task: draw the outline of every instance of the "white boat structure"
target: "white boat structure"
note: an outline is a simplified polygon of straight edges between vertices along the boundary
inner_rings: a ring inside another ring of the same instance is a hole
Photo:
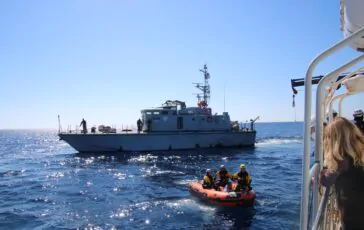
[[[58,135],[60,139],[66,142],[72,147],[79,152],[99,152],[150,151],[181,150],[201,148],[228,147],[254,147],[256,140],[256,131],[254,128],[254,123],[259,117],[250,120],[251,124],[250,128],[241,128],[237,121],[232,122],[228,113],[224,111],[222,115],[212,114],[212,110],[208,105],[210,97],[210,87],[208,82],[210,75],[205,64],[204,69],[200,70],[204,73],[204,84],[196,83],[196,87],[203,91],[203,98],[197,93],[198,103],[198,107],[187,107],[185,102],[177,100],[167,100],[162,106],[152,109],[141,109],[142,131],[137,133],[117,133],[116,129],[106,126],[100,126],[97,133],[94,126],[91,132],[79,132],[72,130],[62,131],[59,123],[59,131]]]
[[[338,116],[342,115],[342,103],[344,99],[351,95],[364,92],[364,66],[360,67],[353,71],[349,72],[346,71],[364,61],[364,54],[344,64],[326,75],[312,78],[315,69],[318,64],[341,49],[346,47],[350,47],[360,52],[364,52],[364,10],[364,2],[360,0],[340,0],[341,12],[341,30],[344,34],[344,39],[318,55],[311,63],[306,73],[305,79],[300,79],[292,80],[293,91],[295,87],[305,85],[304,141],[302,177],[302,186],[300,220],[300,229],[304,230],[311,229],[340,229],[341,222],[336,207],[336,200],[334,196],[333,188],[327,188],[319,186],[319,173],[323,166],[324,161],[323,152],[323,123],[327,121],[326,116],[330,117],[328,122],[332,122],[332,111],[333,103],[337,102],[338,106]],[[314,155],[314,159],[310,159],[311,151],[311,126],[310,128],[312,98],[311,94],[312,90],[312,84],[319,84],[316,91],[315,114],[315,135],[314,142],[315,146]],[[346,88],[346,92],[338,94],[337,89],[343,86]],[[313,164],[310,168],[310,160],[313,160]]]

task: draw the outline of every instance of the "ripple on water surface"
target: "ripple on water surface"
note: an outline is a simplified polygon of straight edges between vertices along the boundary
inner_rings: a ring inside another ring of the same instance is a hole
[[[249,229],[298,229],[302,139],[295,133],[287,137],[287,131],[277,130],[284,135],[271,136],[266,130],[262,130],[268,136],[260,136],[256,149],[205,150],[161,153],[141,153],[112,155],[100,154],[77,154],[66,144],[59,141],[55,133],[42,131],[0,131],[0,142],[5,144],[0,146],[1,159],[0,180],[0,224],[3,229],[73,229],[77,228],[100,229]],[[253,185],[257,193],[256,205],[252,208],[221,208],[209,205],[192,196],[188,190],[188,183],[202,178],[206,168],[217,169],[222,163],[231,171],[235,171],[242,162],[246,164],[253,177]],[[289,126],[289,130],[296,130]]]

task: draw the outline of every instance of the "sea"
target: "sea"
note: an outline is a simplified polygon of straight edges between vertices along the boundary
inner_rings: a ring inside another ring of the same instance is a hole
[[[303,141],[303,122],[287,122],[285,123],[256,123],[257,141],[255,148],[241,149],[206,149],[182,151],[139,153],[112,153],[82,154],[78,153],[64,142],[58,139],[56,131],[28,130],[0,130],[0,229],[160,229],[299,229],[301,180]],[[194,197],[188,190],[188,182],[201,180],[207,167],[216,172],[221,164],[225,165],[230,172],[238,171],[241,163],[245,163],[252,178],[252,185],[257,195],[254,207],[245,207],[223,208],[208,204]]]

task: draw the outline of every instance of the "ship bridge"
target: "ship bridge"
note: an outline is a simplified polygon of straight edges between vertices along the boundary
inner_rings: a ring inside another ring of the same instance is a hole
[[[187,107],[185,102],[168,100],[160,107],[149,109],[145,109],[141,111],[144,132],[178,132],[185,131],[189,132],[224,131],[231,131],[231,126],[229,114],[225,112],[221,115],[212,115],[211,108],[203,107]]]

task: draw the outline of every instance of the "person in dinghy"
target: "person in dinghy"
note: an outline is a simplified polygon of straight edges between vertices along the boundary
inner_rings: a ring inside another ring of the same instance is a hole
[[[206,169],[206,174],[203,179],[202,187],[205,189],[216,189],[214,178],[213,178],[211,169]]]
[[[232,178],[230,173],[229,173],[224,165],[221,165],[220,168],[221,169],[217,171],[215,178],[215,182],[216,188],[222,187],[225,188],[225,186],[229,184],[229,179],[231,179]]]
[[[247,171],[246,168],[245,164],[241,164],[240,167],[240,171],[236,173],[232,176],[233,180],[236,180],[238,183],[235,189],[235,192],[244,191],[248,191],[252,190],[251,184],[252,180],[251,177]]]

